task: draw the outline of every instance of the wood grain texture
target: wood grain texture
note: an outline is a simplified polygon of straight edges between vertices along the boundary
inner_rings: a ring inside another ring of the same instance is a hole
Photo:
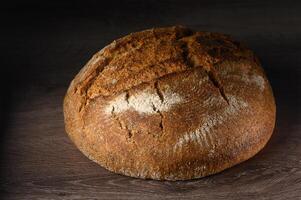
[[[78,4],[50,3],[37,6],[33,4],[8,8],[7,13],[13,11],[16,15],[3,25],[4,29],[1,33],[2,47],[1,74],[5,74],[6,79],[2,79],[0,88],[5,97],[1,96],[1,134],[0,193],[1,199],[277,199],[301,199],[301,80],[301,26],[300,3],[261,1],[244,2],[231,0],[226,2],[206,1],[192,1],[188,4],[180,1],[170,2],[149,1],[142,3],[131,1],[114,6],[110,4],[97,7],[88,3],[84,6]],[[71,142],[64,130],[62,107],[63,97],[70,81],[95,51],[114,39],[131,32],[155,26],[164,26],[174,24],[182,24],[199,30],[216,31],[227,33],[248,44],[259,56],[275,93],[277,108],[277,120],[275,132],[267,146],[252,159],[216,175],[192,181],[164,182],[136,179],[110,173],[82,155]]]

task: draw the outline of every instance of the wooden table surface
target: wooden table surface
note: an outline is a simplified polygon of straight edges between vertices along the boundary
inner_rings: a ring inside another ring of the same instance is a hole
[[[1,199],[195,199],[301,199],[301,116],[300,112],[301,74],[301,4],[288,1],[279,2],[271,1],[230,1],[226,2],[206,1],[193,1],[186,3],[182,1],[132,1],[125,3],[113,1],[105,5],[89,3],[82,5],[77,1],[71,4],[63,3],[58,1],[42,3],[10,4],[2,15],[2,19],[10,18],[2,24],[1,37],[1,124],[1,168],[0,191]],[[131,32],[155,26],[166,26],[176,24],[183,24],[198,30],[216,31],[231,34],[237,39],[245,42],[259,55],[273,88],[277,104],[277,121],[274,133],[270,141],[264,149],[252,159],[216,175],[192,181],[164,182],[131,178],[111,173],[89,160],[78,151],[66,135],[64,128],[62,105],[63,98],[69,83],[75,75],[94,53],[114,39]]]

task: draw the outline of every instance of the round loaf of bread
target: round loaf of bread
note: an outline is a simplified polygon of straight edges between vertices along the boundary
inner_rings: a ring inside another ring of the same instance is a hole
[[[157,28],[131,34],[113,42],[94,55],[74,79],[71,83],[64,100],[64,114],[67,133],[78,148],[89,158],[112,172],[134,177],[162,180],[182,180],[198,178],[219,172],[252,157],[264,147],[273,132],[275,121],[275,103],[271,87],[257,58],[252,51],[223,34],[193,31],[181,26]]]

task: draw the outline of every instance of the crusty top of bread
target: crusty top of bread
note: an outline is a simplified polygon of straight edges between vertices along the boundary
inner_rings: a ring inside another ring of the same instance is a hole
[[[131,34],[115,41],[94,55],[72,82],[66,95],[64,106],[66,129],[71,138],[83,153],[103,166],[113,171],[135,177],[174,180],[195,178],[218,172],[249,158],[260,150],[268,140],[273,130],[275,119],[275,105],[272,92],[264,73],[256,56],[248,49],[228,36],[222,34],[205,32],[194,32],[182,26],[152,29]]]
[[[158,78],[171,74],[184,71],[194,67],[203,67],[211,72],[211,66],[226,59],[240,60],[241,58],[252,59],[256,62],[256,58],[251,51],[245,48],[239,43],[235,42],[228,36],[216,33],[204,32],[199,32],[193,33],[190,29],[180,26],[152,29],[131,34],[115,41],[93,56],[91,60],[83,70],[88,70],[79,78],[80,86],[80,90],[84,93],[86,93],[88,98],[94,98],[100,96],[110,96],[129,89],[140,84],[150,82]]]

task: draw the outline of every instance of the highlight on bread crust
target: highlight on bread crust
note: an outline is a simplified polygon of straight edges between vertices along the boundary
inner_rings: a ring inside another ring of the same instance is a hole
[[[258,59],[253,52],[238,42],[223,34],[193,31],[185,27],[175,26],[176,27],[156,28],[130,34],[113,42],[94,55],[78,74],[71,83],[64,100],[64,114],[66,131],[79,150],[92,160],[111,171],[128,176],[161,180],[184,180],[198,178],[217,173],[250,158],[262,149],[269,139],[274,129],[276,108],[272,90]]]

